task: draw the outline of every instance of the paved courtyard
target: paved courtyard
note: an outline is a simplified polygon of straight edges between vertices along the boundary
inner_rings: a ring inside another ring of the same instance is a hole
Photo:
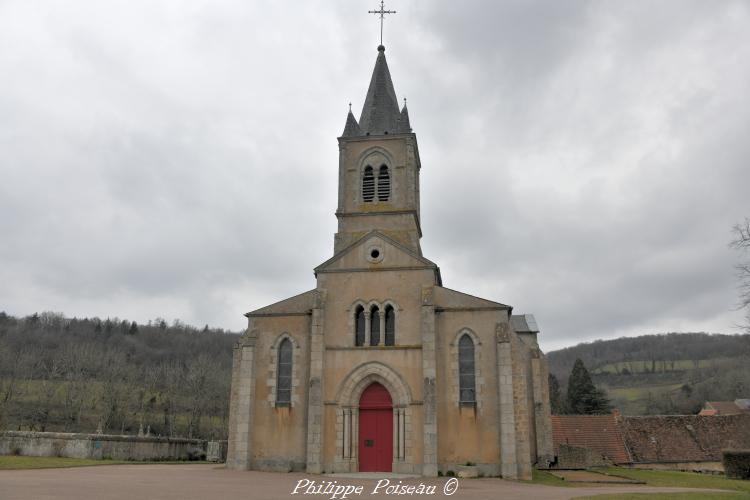
[[[382,489],[378,494],[371,494],[378,482],[375,478],[314,476],[298,473],[243,472],[228,470],[216,465],[121,465],[29,470],[0,470],[0,499],[67,500],[91,499],[104,500],[161,499],[190,500],[194,499],[241,500],[255,499],[264,500],[287,500],[305,498],[311,500],[330,499],[331,495],[314,494],[302,495],[302,487],[296,495],[291,495],[299,481],[331,482],[336,481],[336,486],[363,486],[361,495],[351,495],[346,498],[424,498],[528,500],[537,499],[561,500],[600,493],[676,491],[698,491],[690,490],[627,485],[567,488],[533,485],[493,479],[458,480],[458,490],[450,497],[443,492],[449,478],[422,479],[418,478],[390,478],[391,484],[435,486],[434,495],[405,495],[385,494]]]

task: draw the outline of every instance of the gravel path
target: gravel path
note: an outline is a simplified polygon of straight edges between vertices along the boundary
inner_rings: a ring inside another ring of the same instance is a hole
[[[693,489],[663,488],[632,485],[623,485],[566,488],[527,484],[495,479],[458,480],[458,488],[452,496],[445,495],[444,489],[450,478],[391,478],[391,485],[435,487],[435,495],[407,495],[385,494],[383,487],[377,494],[371,494],[379,482],[374,479],[315,476],[299,473],[274,473],[251,471],[232,471],[216,465],[156,465],[121,465],[82,467],[61,469],[13,470],[0,470],[0,499],[67,500],[91,499],[104,500],[162,499],[187,500],[198,499],[237,500],[322,500],[331,498],[330,494],[302,494],[305,488],[300,488],[297,494],[291,495],[297,484],[310,486],[309,482],[316,481],[314,486],[336,482],[334,486],[362,486],[362,494],[349,494],[348,499],[405,498],[435,499],[440,498],[481,500],[486,499],[501,500],[566,500],[579,496],[603,493],[700,491]]]

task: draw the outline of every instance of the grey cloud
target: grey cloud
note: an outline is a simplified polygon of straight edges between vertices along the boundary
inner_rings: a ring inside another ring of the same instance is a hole
[[[5,1],[0,10],[0,64],[0,170],[0,232],[0,308],[17,315],[50,308],[72,315],[120,315],[143,322],[157,315],[240,330],[244,312],[313,287],[312,268],[330,256],[335,228],[337,146],[350,100],[358,115],[375,58],[379,25],[363,4],[342,1],[289,6],[275,2],[181,3],[179,10],[164,4],[108,6],[82,1],[73,8]],[[514,305],[518,312],[535,312],[543,331],[543,348],[557,347],[588,339],[676,328],[731,331],[735,296],[729,228],[747,214],[750,109],[744,105],[750,53],[746,2],[464,2],[391,0],[398,14],[386,22],[387,55],[399,98],[407,96],[422,160],[422,207],[425,255],[440,264],[446,285]]]

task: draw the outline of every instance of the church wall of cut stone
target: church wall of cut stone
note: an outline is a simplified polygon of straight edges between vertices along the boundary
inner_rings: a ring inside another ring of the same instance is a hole
[[[350,112],[339,145],[338,230],[334,238],[334,255],[315,269],[315,289],[248,313],[248,329],[234,348],[227,466],[231,468],[318,473],[380,470],[434,476],[471,462],[483,475],[529,480],[533,465],[548,466],[552,450],[546,359],[537,344],[538,329],[532,315],[514,315],[510,306],[443,287],[439,266],[422,256],[419,181],[421,166],[417,143],[405,106],[399,110],[384,53],[381,46],[359,123]],[[375,386],[384,399],[375,407],[363,406],[363,395]]]

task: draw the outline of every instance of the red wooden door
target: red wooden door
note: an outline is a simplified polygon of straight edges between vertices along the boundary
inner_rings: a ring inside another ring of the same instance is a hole
[[[359,471],[363,472],[376,471],[383,471],[390,472],[392,468],[393,442],[393,422],[392,401],[387,389],[378,383],[373,383],[365,389],[360,399],[359,410]]]

